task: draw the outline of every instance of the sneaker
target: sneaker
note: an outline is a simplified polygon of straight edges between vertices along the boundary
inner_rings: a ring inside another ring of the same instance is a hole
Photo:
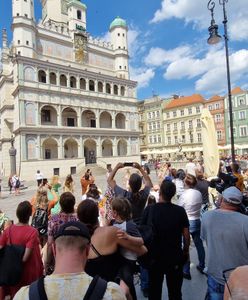
[[[143,296],[146,298],[148,298],[148,288],[147,290],[146,288],[142,290]]]
[[[183,273],[183,278],[189,280],[191,280],[191,274],[189,273]]]
[[[197,264],[196,268],[201,274],[205,275],[207,273],[204,272],[204,268],[203,268],[198,265]]]

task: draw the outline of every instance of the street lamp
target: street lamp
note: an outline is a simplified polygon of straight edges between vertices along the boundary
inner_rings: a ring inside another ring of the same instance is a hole
[[[226,65],[227,73],[228,95],[229,112],[230,128],[231,150],[232,162],[235,162],[234,135],[233,130],[233,122],[232,105],[231,84],[230,77],[229,56],[228,42],[227,25],[228,19],[227,21],[226,9],[225,4],[229,1],[227,0],[219,0],[219,4],[222,6],[223,10],[223,14],[224,20],[223,18],[224,30],[225,49],[226,55]],[[211,14],[211,24],[209,28],[208,29],[210,36],[208,39],[208,44],[212,45],[217,43],[221,40],[221,36],[218,33],[218,26],[215,22],[214,17],[214,13],[215,3],[213,0],[209,0],[208,5],[208,9],[210,10]]]

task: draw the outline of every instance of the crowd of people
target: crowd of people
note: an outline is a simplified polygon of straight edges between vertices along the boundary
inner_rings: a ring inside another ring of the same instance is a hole
[[[106,176],[107,186],[106,192],[100,190],[90,169],[85,172],[80,180],[82,191],[80,199],[76,199],[74,181],[71,174],[66,177],[64,184],[60,183],[59,176],[54,175],[49,182],[38,169],[36,174],[37,190],[31,199],[19,203],[16,210],[18,222],[14,225],[0,209],[0,252],[8,243],[25,246],[25,251],[22,258],[23,270],[19,283],[14,286],[3,285],[0,289],[0,300],[9,299],[23,300],[32,299],[137,299],[133,275],[140,274],[140,286],[144,296],[151,300],[162,299],[163,283],[165,274],[169,300],[182,300],[182,280],[194,280],[191,275],[190,245],[191,239],[196,248],[198,260],[196,268],[200,276],[207,276],[206,299],[213,300],[237,300],[248,299],[247,281],[235,279],[239,276],[243,278],[248,278],[248,217],[239,211],[247,189],[248,171],[244,169],[241,175],[238,163],[231,164],[232,174],[238,178],[232,186],[227,186],[222,193],[218,195],[218,206],[211,203],[209,196],[210,182],[205,178],[203,161],[196,164],[190,158],[185,169],[175,169],[168,161],[156,166],[157,182],[152,182],[149,166],[136,163],[119,163],[113,168],[108,164]],[[119,183],[116,180],[116,175],[121,169],[125,170],[124,181]],[[220,171],[226,172],[222,164]]]

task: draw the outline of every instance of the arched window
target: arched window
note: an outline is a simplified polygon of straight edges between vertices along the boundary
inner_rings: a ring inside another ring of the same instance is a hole
[[[60,78],[60,85],[63,86],[67,86],[67,79],[65,75],[61,75]]]
[[[86,80],[84,78],[80,78],[80,89],[85,90],[86,88]]]
[[[90,80],[89,83],[89,90],[91,91],[95,91],[95,84],[93,80]]]
[[[38,81],[42,83],[46,83],[46,75],[45,71],[41,70],[39,70],[38,75]]]
[[[57,80],[56,75],[54,72],[51,72],[50,75],[50,84],[55,85],[57,84]]]
[[[73,76],[71,76],[70,79],[70,87],[72,88],[76,88],[76,78]]]
[[[103,83],[102,82],[98,82],[98,92],[103,92]]]
[[[111,94],[111,87],[109,83],[106,83],[106,93]]]
[[[125,87],[123,86],[121,86],[121,96],[124,96],[125,94]]]
[[[114,94],[117,95],[118,95],[118,86],[116,85],[114,85]]]

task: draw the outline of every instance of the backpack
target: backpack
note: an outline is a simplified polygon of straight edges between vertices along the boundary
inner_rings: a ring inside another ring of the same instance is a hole
[[[38,207],[36,210],[34,215],[32,219],[31,226],[37,229],[40,235],[44,235],[47,233],[48,225],[48,215],[47,211]]]
[[[83,299],[81,300],[102,300],[103,297],[107,288],[107,281],[104,280],[97,275],[92,280]],[[48,300],[44,286],[44,276],[31,284],[29,288],[29,300]]]
[[[17,178],[15,183],[15,187],[18,188],[20,187],[20,180],[21,179]]]

